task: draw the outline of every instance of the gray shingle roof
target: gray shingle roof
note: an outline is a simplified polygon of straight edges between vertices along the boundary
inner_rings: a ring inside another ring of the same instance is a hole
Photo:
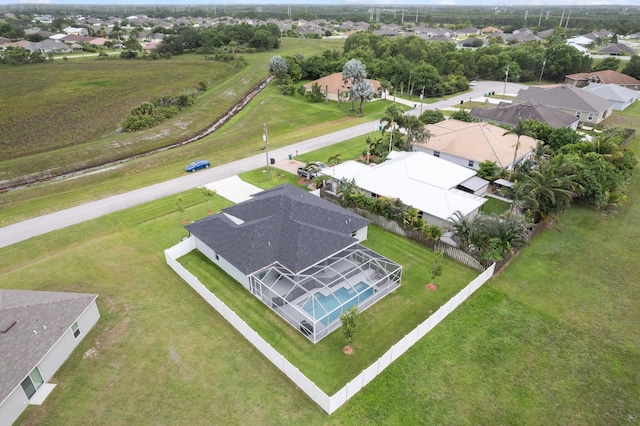
[[[187,230],[244,273],[248,275],[276,262],[297,273],[357,242],[351,234],[367,225],[369,221],[345,209],[289,184],[285,184],[257,194],[250,200],[225,209],[220,213],[185,226]],[[227,215],[242,220],[239,224]]]
[[[0,322],[11,321],[17,321],[6,333],[0,333],[0,403],[4,400],[13,390],[31,371],[84,311],[98,296],[93,294],[0,289]]]
[[[558,128],[567,127],[580,120],[573,115],[558,110],[554,108],[539,104],[525,103],[515,103],[511,104],[502,102],[494,108],[482,108],[474,107],[470,112],[472,117],[481,119],[487,121],[516,125],[519,119],[525,120],[530,119],[534,119],[547,124],[553,128]]]
[[[636,91],[614,84],[590,84],[582,89],[614,102],[620,102],[627,103],[632,102],[638,98],[640,94]]]
[[[599,114],[607,110],[613,106],[613,103],[603,98],[578,88],[567,85],[563,85],[547,89],[538,87],[531,87],[521,90],[513,101],[519,103],[526,103],[546,105],[555,108],[559,108],[580,111],[594,112]]]

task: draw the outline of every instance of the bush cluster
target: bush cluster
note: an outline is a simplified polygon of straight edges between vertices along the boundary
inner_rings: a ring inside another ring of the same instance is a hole
[[[127,132],[135,132],[153,127],[163,121],[174,116],[180,112],[182,108],[188,107],[192,105],[195,99],[195,95],[189,95],[183,94],[179,96],[168,96],[156,97],[152,102],[144,102],[131,110],[129,117],[123,123],[123,130]]]

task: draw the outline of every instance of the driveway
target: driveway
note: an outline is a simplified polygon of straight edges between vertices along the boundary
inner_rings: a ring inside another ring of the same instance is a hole
[[[214,191],[219,195],[237,204],[238,203],[243,202],[250,199],[253,195],[262,191],[262,189],[246,182],[242,180],[237,175],[226,178],[204,185],[207,189]]]

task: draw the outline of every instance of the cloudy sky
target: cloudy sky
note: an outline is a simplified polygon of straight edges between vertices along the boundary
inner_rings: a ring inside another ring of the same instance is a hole
[[[440,5],[517,6],[553,6],[558,7],[565,6],[606,5],[615,5],[640,6],[640,0],[515,0],[394,0],[229,0],[225,1],[203,0],[111,0],[107,1],[101,0],[0,0],[0,4],[33,3],[76,4],[103,4],[154,5],[199,5],[248,4],[264,5],[269,4],[301,5],[306,4],[318,4],[329,5],[333,4],[344,5],[352,4],[362,6],[366,5],[375,6],[385,5],[396,6],[416,6],[427,7],[433,5]]]

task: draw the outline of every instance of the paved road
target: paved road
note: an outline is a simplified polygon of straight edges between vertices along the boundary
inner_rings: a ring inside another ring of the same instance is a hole
[[[107,198],[13,224],[0,228],[0,248],[52,231],[63,228],[144,203],[172,195],[250,170],[256,169],[266,164],[266,154],[259,154],[230,163],[204,170],[178,178]],[[303,154],[330,145],[378,130],[379,120],[366,123],[270,151],[269,156],[276,159],[287,158],[288,154]],[[443,109],[470,99],[481,98],[482,94],[491,91],[498,93],[514,94],[524,86],[508,82],[505,89],[504,82],[480,82],[474,88],[472,93],[468,93],[430,104],[423,104],[423,111],[427,109]],[[418,107],[408,113],[419,114],[420,107],[418,103]],[[411,101],[401,101],[412,106]]]

